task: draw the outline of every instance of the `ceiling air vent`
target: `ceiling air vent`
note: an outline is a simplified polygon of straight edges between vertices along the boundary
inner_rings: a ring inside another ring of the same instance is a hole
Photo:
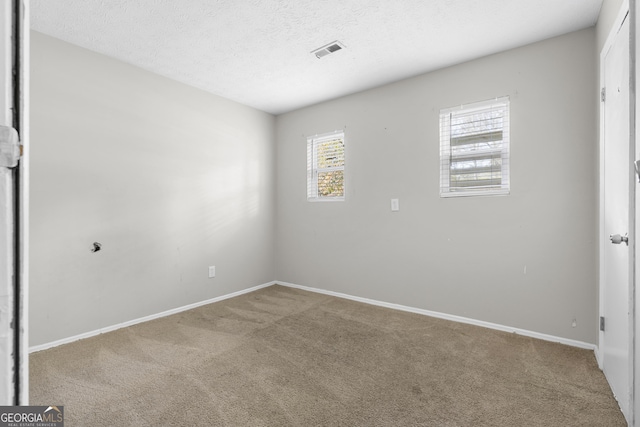
[[[345,48],[345,46],[337,41],[333,41],[335,42],[330,43],[311,52],[313,54],[319,59],[330,54]]]

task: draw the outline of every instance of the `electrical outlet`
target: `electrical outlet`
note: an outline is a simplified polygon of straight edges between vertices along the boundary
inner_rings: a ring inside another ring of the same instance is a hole
[[[216,273],[215,270],[215,266],[209,266],[208,275],[209,278],[214,278]]]

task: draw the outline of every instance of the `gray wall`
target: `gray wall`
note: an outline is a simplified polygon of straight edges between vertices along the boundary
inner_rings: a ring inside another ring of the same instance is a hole
[[[596,30],[591,28],[279,116],[277,122],[277,279],[288,282],[501,324],[592,343],[597,341],[597,256],[596,245],[597,183]],[[439,199],[438,115],[439,109],[505,95],[511,97],[511,192],[510,196]],[[341,128],[346,131],[346,201],[342,203],[308,203],[305,197],[306,163],[305,136]],[[390,198],[400,198],[400,212],[390,212]]]
[[[592,343],[597,340],[597,217],[596,49],[601,31],[592,28],[282,115],[274,117],[32,31],[31,263],[30,324],[31,345],[38,345],[265,283],[274,279],[522,328]],[[512,194],[505,197],[442,199],[438,197],[438,115],[439,109],[505,95],[511,96],[512,158]],[[347,140],[347,200],[343,203],[307,203],[306,198],[306,135],[345,128]],[[389,203],[391,197],[400,199],[401,212],[391,213]],[[89,252],[93,240],[103,243],[103,251],[93,254]],[[207,279],[207,265],[217,266],[217,278]]]
[[[178,83],[35,32],[31,32],[31,234],[30,345],[38,345],[265,283],[274,280],[274,155],[275,117]],[[207,279],[208,265],[217,265],[217,278]],[[94,254],[89,251],[94,241],[103,243],[102,251]]]

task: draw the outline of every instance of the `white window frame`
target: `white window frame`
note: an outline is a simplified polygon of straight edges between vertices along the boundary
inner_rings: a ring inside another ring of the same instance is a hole
[[[440,197],[458,197],[473,196],[506,195],[510,194],[510,121],[509,117],[510,109],[509,96],[493,99],[440,110]],[[477,135],[502,132],[502,141],[501,148],[474,151],[473,153],[453,155],[451,144],[452,135],[451,124],[453,119],[482,111],[502,111],[503,117],[501,129],[490,132],[478,132]],[[472,159],[494,153],[501,156],[501,184],[488,187],[475,186],[463,187],[451,187],[451,163],[453,159],[461,159],[465,158]]]
[[[345,168],[344,165],[335,167],[319,168],[318,163],[317,147],[321,144],[332,140],[341,139],[344,146],[345,142],[344,131],[340,130],[318,135],[311,136],[307,138],[307,200],[313,202],[320,201],[322,202],[345,201],[345,183],[344,172]],[[320,173],[336,171],[343,171],[343,187],[342,196],[320,196],[318,193],[318,177]]]

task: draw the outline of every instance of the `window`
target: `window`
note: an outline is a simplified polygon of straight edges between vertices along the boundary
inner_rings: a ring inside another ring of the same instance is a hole
[[[327,134],[314,136],[307,139],[307,199],[310,201],[339,201],[344,200],[344,168],[345,164],[344,147],[344,134],[341,130]]]
[[[509,194],[510,189],[509,174],[509,97],[505,97],[441,110],[440,115],[440,197]]]

